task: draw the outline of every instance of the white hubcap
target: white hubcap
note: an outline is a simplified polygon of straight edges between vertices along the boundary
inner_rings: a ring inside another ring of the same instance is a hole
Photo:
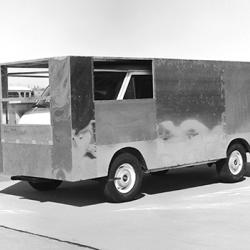
[[[119,166],[119,167],[116,171],[115,175],[115,179],[114,183],[117,190],[121,193],[127,193],[130,191],[131,191],[135,184],[136,178],[136,174],[133,167],[130,164],[126,163]]]
[[[236,151],[233,151],[230,155],[228,163],[229,169],[230,170],[232,174],[237,175],[242,170],[243,164],[243,159],[241,153],[239,151],[235,150]]]

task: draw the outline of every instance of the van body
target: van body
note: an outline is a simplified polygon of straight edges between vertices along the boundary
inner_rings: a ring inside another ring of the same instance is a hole
[[[244,62],[205,61],[197,60],[116,58],[79,57],[66,57],[45,59],[5,64],[1,64],[1,89],[2,93],[1,112],[5,112],[8,118],[8,107],[10,100],[8,96],[8,68],[40,68],[48,71],[49,95],[25,112],[19,121],[1,122],[1,170],[13,178],[33,182],[52,180],[75,181],[105,177],[114,186],[107,188],[109,194],[116,191],[119,195],[112,196],[114,201],[124,201],[134,198],[139,188],[133,193],[133,185],[141,185],[141,172],[153,173],[165,170],[202,164],[218,164],[219,173],[223,176],[223,171],[231,170],[232,177],[229,181],[239,181],[243,172],[239,175],[237,166],[242,162],[245,169],[246,155],[249,151],[250,131],[250,63]],[[228,167],[225,169],[225,160]]]

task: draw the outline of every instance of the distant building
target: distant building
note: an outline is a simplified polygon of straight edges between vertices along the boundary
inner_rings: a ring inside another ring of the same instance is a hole
[[[31,88],[23,86],[9,86],[8,91],[8,97],[11,98],[29,98],[34,97],[34,92]]]

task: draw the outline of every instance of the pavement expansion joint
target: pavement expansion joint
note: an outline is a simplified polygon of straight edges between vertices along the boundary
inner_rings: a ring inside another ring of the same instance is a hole
[[[100,249],[90,246],[78,243],[65,240],[62,240],[57,238],[44,235],[40,234],[38,234],[27,231],[14,228],[2,225],[0,225],[0,228],[4,228],[5,229],[14,231],[27,234],[40,237],[55,241],[68,244],[71,245],[77,246],[83,248],[85,248],[93,250],[100,250]]]

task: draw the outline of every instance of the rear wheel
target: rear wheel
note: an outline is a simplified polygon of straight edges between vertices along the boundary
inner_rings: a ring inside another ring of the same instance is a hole
[[[118,155],[116,159],[112,162],[110,167],[108,179],[105,186],[104,191],[105,194],[108,199],[113,202],[121,202],[128,201],[134,199],[139,192],[141,187],[143,174],[142,169],[140,163],[137,158],[133,155],[128,153],[123,153]]]
[[[63,182],[59,180],[39,180],[35,181],[29,181],[29,184],[35,189],[39,191],[47,191],[56,189],[56,188]]]
[[[216,164],[217,172],[221,181],[226,182],[236,182],[242,180],[244,176],[246,173],[246,151],[244,147],[240,144],[233,144],[229,149],[227,155],[227,159],[218,161]]]

